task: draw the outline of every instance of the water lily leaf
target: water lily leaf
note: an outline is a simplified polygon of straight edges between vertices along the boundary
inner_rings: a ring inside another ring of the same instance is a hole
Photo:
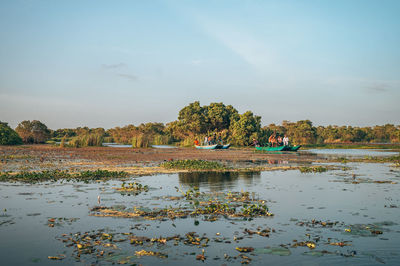
[[[287,256],[291,255],[291,251],[287,248],[281,247],[272,247],[268,248],[258,248],[254,250],[254,253],[257,254],[269,254],[283,256]]]
[[[326,254],[331,254],[331,252],[325,251],[312,250],[310,251],[304,252],[303,255],[306,255],[316,257],[320,257]]]
[[[36,263],[38,263],[42,260],[39,258],[33,258],[32,257],[31,262]]]

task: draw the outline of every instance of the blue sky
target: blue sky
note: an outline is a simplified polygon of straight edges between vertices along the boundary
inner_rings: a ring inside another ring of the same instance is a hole
[[[2,0],[0,6],[0,119],[14,127],[23,120],[38,119],[54,129],[58,128],[84,126],[108,128],[146,122],[169,122],[177,119],[178,111],[191,102],[199,100],[203,106],[215,101],[235,106],[240,113],[250,110],[261,116],[263,125],[289,120],[310,119],[316,125],[336,124],[341,125],[370,126],[387,123],[400,124],[400,1],[321,1],[100,1]]]

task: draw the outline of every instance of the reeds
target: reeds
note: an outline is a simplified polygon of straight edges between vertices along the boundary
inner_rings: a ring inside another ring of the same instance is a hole
[[[153,139],[152,144],[155,145],[166,145],[171,143],[171,140],[169,136],[165,135],[162,135],[158,134],[153,137]]]
[[[83,135],[77,136],[73,138],[69,141],[69,146],[76,147],[76,148],[80,147],[95,146],[102,146],[102,145],[104,138],[102,135],[98,134],[85,134],[87,135]]]
[[[132,147],[135,148],[146,148],[150,146],[151,145],[165,145],[170,143],[171,139],[166,135],[160,135],[162,134],[153,135],[139,134],[133,137],[132,138]]]
[[[62,148],[64,148],[66,145],[66,135],[63,135],[65,136],[61,139],[60,146]]]
[[[149,141],[147,137],[146,139],[146,136],[142,134],[140,134],[138,135],[133,137],[132,140],[132,147],[135,148],[147,148],[149,145]]]

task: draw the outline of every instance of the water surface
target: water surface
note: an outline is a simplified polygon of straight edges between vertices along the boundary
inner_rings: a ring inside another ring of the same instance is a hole
[[[400,225],[400,208],[399,170],[386,164],[351,164],[342,165],[352,168],[315,174],[303,174],[298,171],[281,171],[246,173],[188,173],[142,177],[134,180],[151,187],[149,191],[136,196],[117,193],[112,187],[120,187],[121,181],[89,184],[79,183],[53,183],[36,185],[5,183],[0,183],[0,235],[0,254],[4,265],[43,265],[70,264],[85,265],[94,263],[108,265],[125,256],[133,256],[135,252],[143,249],[168,253],[168,258],[147,257],[131,258],[131,263],[140,263],[144,265],[202,265],[241,264],[242,258],[228,258],[239,255],[235,247],[253,247],[256,251],[244,254],[252,258],[251,265],[265,265],[266,260],[270,265],[335,265],[343,263],[354,265],[397,265],[400,260]],[[139,206],[150,209],[166,207],[177,207],[188,203],[181,201],[166,200],[165,196],[180,196],[175,187],[184,191],[198,185],[201,192],[249,191],[253,197],[265,199],[270,210],[275,216],[250,219],[238,219],[222,218],[214,222],[204,221],[203,217],[159,221],[89,216],[89,210],[96,205],[99,195],[103,206],[124,206],[128,208]],[[116,243],[118,247],[114,252],[115,257],[101,258],[91,255],[82,255],[78,262],[73,255],[73,247],[67,247],[59,239],[62,234],[74,233],[102,230],[111,233],[130,233],[150,237],[170,236],[195,232],[201,236],[205,234],[211,240],[206,247],[188,246],[180,243],[176,246],[169,242],[164,245],[134,246],[126,242]],[[244,234],[245,229],[257,230],[258,227],[275,229],[268,237]],[[295,242],[313,241],[317,244],[315,249],[304,247],[292,247]],[[358,229],[370,226],[383,233],[375,235]],[[324,227],[319,224],[313,224],[311,220],[337,223],[331,227]],[[65,259],[58,261],[49,260],[47,256],[54,256],[65,253]],[[207,258],[204,262],[196,260],[196,255],[201,253],[203,248]],[[328,242],[345,242],[350,246],[331,246]],[[53,228],[48,226],[50,218],[56,218],[58,222]],[[286,246],[290,253],[282,253],[282,245]],[[391,181],[392,183],[377,184],[373,181]],[[352,179],[363,181],[357,184],[352,183]],[[353,227],[352,233],[345,231]]]

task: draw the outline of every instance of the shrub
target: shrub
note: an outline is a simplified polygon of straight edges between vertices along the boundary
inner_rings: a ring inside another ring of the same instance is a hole
[[[17,145],[22,144],[22,140],[20,136],[11,128],[9,127],[7,123],[3,122],[0,121],[0,145]]]
[[[50,131],[45,124],[37,120],[29,121],[30,120],[25,120],[18,124],[18,125],[15,131],[16,131],[25,143],[45,143],[46,141],[50,139]]]

